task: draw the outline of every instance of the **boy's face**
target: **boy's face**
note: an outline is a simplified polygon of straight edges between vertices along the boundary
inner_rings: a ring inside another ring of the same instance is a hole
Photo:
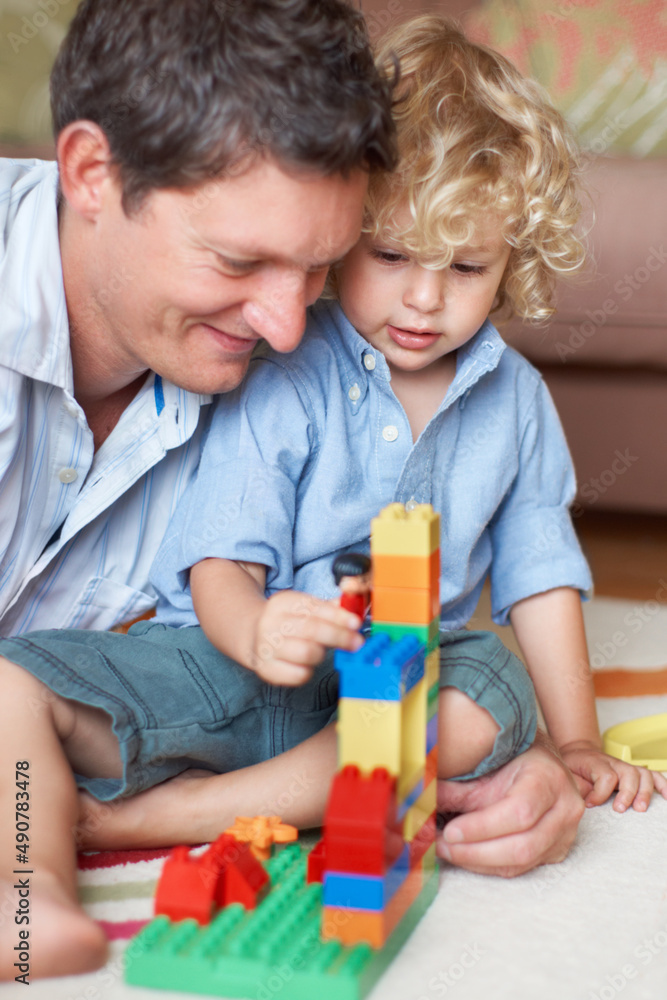
[[[345,314],[358,331],[378,350],[384,354],[390,367],[407,372],[420,370],[438,361],[464,344],[478,331],[491,310],[507,264],[511,249],[501,236],[499,226],[487,224],[480,232],[474,246],[460,247],[449,267],[439,270],[427,269],[409,256],[401,246],[388,238],[374,238],[364,234],[337,270],[338,297]]]

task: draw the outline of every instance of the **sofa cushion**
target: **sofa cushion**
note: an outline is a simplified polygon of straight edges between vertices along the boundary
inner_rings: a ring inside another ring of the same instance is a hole
[[[667,369],[667,160],[638,160],[628,157],[599,157],[590,165],[585,180],[596,216],[589,238],[592,259],[585,275],[575,281],[561,282],[558,291],[558,312],[546,329],[513,322],[502,331],[505,337],[535,363],[618,366]]]

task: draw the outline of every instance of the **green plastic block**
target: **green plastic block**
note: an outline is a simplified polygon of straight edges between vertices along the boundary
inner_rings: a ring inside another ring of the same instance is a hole
[[[421,625],[404,623],[373,621],[371,625],[371,635],[380,632],[388,634],[394,641],[405,635],[415,635],[426,648],[426,655],[439,645],[439,618],[435,617],[428,625]]]
[[[410,935],[437,892],[438,874],[435,870],[383,949],[375,950],[365,943],[350,948],[336,941],[320,940],[322,884],[305,882],[307,850],[298,844],[290,845],[265,864],[272,880],[272,889],[255,910],[247,911],[238,903],[224,908],[209,926],[202,927],[191,919],[174,923],[164,916],[157,917],[134,938],[126,950],[125,980],[130,984],[207,995],[269,1000],[278,993],[281,1000],[363,1000]]]

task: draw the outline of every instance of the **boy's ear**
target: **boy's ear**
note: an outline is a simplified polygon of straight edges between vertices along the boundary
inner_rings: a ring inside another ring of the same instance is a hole
[[[70,123],[60,133],[57,140],[57,153],[61,189],[68,204],[80,215],[93,222],[101,210],[104,199],[104,187],[110,182],[115,183],[115,172],[112,168],[112,158],[108,140],[103,130],[94,122],[83,120]]]

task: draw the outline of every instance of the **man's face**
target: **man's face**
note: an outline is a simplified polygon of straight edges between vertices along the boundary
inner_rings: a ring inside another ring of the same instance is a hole
[[[115,181],[106,188],[104,211],[98,216],[94,260],[88,262],[96,308],[107,344],[121,368],[137,375],[149,368],[183,388],[197,392],[220,392],[235,388],[245,374],[254,345],[262,338],[281,353],[295,349],[304,333],[306,308],[321,292],[330,263],[340,258],[355,243],[360,229],[367,176],[361,169],[347,178],[310,172],[288,173],[273,161],[261,160],[239,175],[215,180],[191,190],[168,189],[151,191],[138,213],[129,218],[122,211],[120,187]]]

